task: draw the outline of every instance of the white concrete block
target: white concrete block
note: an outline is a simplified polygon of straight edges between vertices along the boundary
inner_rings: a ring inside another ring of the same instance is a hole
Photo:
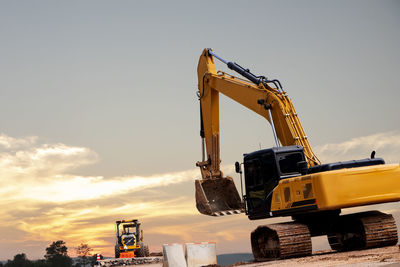
[[[163,267],[187,267],[184,251],[183,246],[182,244],[174,243],[172,244],[164,244],[163,247]]]
[[[217,264],[216,249],[216,243],[212,242],[205,242],[201,243],[186,243],[186,255],[187,267],[198,267],[213,264]]]

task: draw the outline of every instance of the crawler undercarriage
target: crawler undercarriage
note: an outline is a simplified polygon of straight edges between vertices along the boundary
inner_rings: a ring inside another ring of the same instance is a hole
[[[322,212],[316,213],[312,216],[293,216],[294,222],[280,223],[260,226],[251,233],[251,241],[253,253],[256,261],[263,261],[296,257],[309,256],[312,252],[312,248],[311,237],[316,236],[327,235],[330,246],[333,250],[342,251],[357,250],[376,247],[388,246],[397,244],[398,238],[396,225],[392,215],[383,213],[378,211],[372,211],[339,216],[339,212]]]

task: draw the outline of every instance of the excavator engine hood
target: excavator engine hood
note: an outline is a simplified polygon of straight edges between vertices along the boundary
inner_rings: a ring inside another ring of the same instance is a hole
[[[240,197],[232,178],[230,176],[225,178],[215,178],[211,179],[195,180],[196,195],[196,206],[199,212],[205,215],[216,216],[230,215],[234,214],[238,214],[244,211],[244,205]]]

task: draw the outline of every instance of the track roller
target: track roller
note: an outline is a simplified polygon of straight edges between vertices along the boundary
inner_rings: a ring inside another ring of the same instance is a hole
[[[251,233],[251,242],[253,255],[256,261],[264,261],[287,258],[307,256],[311,255],[312,251],[311,236],[308,227],[304,224],[293,222],[286,223],[282,223],[260,226]]]
[[[339,218],[332,230],[328,235],[328,240],[330,245],[333,250],[344,251],[354,250],[394,245],[398,243],[397,229],[393,215],[382,213],[378,211],[369,211],[371,212],[366,212],[341,216]]]

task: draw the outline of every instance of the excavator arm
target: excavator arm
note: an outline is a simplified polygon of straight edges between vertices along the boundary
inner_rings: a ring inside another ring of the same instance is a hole
[[[298,145],[303,147],[307,162],[309,167],[321,164],[313,152],[291,101],[282,89],[278,80],[269,80],[262,76],[256,76],[236,63],[227,62],[219,57],[209,49],[204,49],[200,57],[198,65],[198,94],[200,102],[201,116],[201,133],[203,148],[203,159],[195,165],[201,168],[202,180],[196,180],[196,202],[198,210],[202,213],[208,215],[221,215],[239,213],[244,209],[238,193],[231,177],[224,177],[220,169],[219,121],[219,92],[239,103],[265,118],[271,124],[277,147],[280,141],[283,146]],[[233,70],[244,76],[247,80],[233,76],[217,70],[214,61],[214,57],[220,60]]]

